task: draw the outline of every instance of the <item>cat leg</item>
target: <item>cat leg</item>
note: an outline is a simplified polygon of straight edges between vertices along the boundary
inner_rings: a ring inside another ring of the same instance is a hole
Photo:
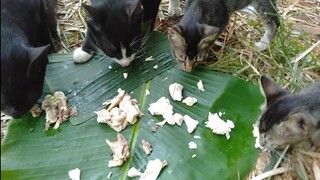
[[[57,27],[58,29],[57,24],[58,23],[54,22],[56,23],[52,22],[55,23],[50,26],[50,30],[49,35],[50,33],[50,38],[51,52],[57,52],[57,46],[60,46],[61,45],[60,38],[58,34]]]
[[[277,16],[277,12],[275,8],[275,3],[273,3],[269,0],[254,0],[251,5],[255,8],[265,27],[265,32],[263,36],[260,41],[255,43],[255,47],[259,52],[266,50],[273,39],[274,36],[280,24],[280,22]]]
[[[95,49],[92,44],[94,42],[93,38],[91,34],[88,29],[83,45],[75,50],[73,54],[73,61],[76,63],[83,63],[89,61],[92,56],[93,56],[93,51],[94,53]]]
[[[182,12],[180,11],[182,11],[180,7],[180,0],[169,0],[169,4],[168,11],[170,16],[174,17],[181,16]]]
[[[160,8],[159,8],[161,0],[143,0],[142,2],[144,14],[143,15],[143,23],[147,23],[146,24],[150,22],[150,29],[146,32],[152,32],[154,27],[155,22],[158,12]]]
[[[43,36],[42,40],[44,41],[43,45],[48,44],[50,44],[50,52],[57,52],[57,49],[55,45],[58,45],[60,42],[60,38],[58,34],[58,28],[56,18],[56,11],[55,11],[57,3],[57,0],[51,0],[49,1],[43,1],[44,11],[45,12],[41,12],[45,15],[41,15],[41,18],[43,18],[42,22],[44,22],[44,25],[43,25],[46,29],[47,30]]]

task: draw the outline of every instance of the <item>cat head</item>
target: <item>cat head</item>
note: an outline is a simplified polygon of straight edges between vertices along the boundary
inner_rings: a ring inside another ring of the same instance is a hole
[[[88,29],[91,33],[97,46],[108,56],[112,58],[119,64],[123,66],[128,66],[134,58],[136,54],[142,43],[143,34],[142,33],[143,9],[141,2],[141,0],[125,0],[121,1],[100,2],[99,4],[92,6],[83,4],[84,9],[86,10],[87,16],[87,23]]]
[[[172,52],[174,57],[182,69],[188,72],[191,72],[193,68],[199,64],[201,64],[203,60],[207,57],[207,52],[209,48],[213,45],[219,34],[220,28],[212,26],[206,24],[202,24],[196,23],[196,27],[188,28],[193,25],[186,26],[179,24],[173,25],[168,31],[168,36],[171,47]]]
[[[261,115],[259,121],[260,145],[270,150],[281,149],[285,148],[288,145],[293,145],[298,144],[306,140],[310,137],[311,131],[313,131],[313,127],[312,122],[316,122],[315,116],[311,115],[302,103],[303,101],[297,96],[291,94],[283,89],[274,82],[266,77],[262,76],[260,81],[261,89],[266,101],[265,107],[263,107]]]
[[[2,111],[11,116],[17,118],[29,111],[41,96],[43,87],[46,68],[48,61],[47,52],[49,48],[49,45],[35,48],[27,47],[19,45],[11,48],[9,52],[4,53],[3,51],[1,54],[1,111]]]

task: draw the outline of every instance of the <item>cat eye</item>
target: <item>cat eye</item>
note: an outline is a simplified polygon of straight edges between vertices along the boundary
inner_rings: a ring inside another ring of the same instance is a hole
[[[180,62],[185,62],[187,59],[187,57],[182,55],[179,55],[179,57],[175,59]]]
[[[305,129],[303,128],[307,125],[306,124],[303,118],[300,118],[297,123],[298,123],[298,125],[301,129]]]
[[[201,53],[202,54],[197,55],[196,57],[196,61],[201,62],[202,62],[205,56],[205,55]]]
[[[186,62],[183,60],[178,59],[180,58],[175,58],[176,61],[184,63],[182,62]]]

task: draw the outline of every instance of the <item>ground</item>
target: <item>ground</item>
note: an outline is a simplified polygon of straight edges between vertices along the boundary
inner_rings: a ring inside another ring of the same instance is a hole
[[[282,1],[277,1],[281,22],[281,26],[269,50],[261,53],[257,51],[253,48],[254,41],[259,39],[263,33],[263,28],[260,20],[253,14],[238,12],[233,14],[228,26],[219,38],[222,45],[213,47],[210,52],[214,58],[208,65],[221,72],[227,73],[253,83],[258,84],[258,80],[261,75],[267,75],[273,78],[280,85],[292,92],[297,92],[306,85],[320,79],[320,0],[310,0],[306,1],[298,0],[290,0]],[[59,0],[57,11],[58,29],[60,40],[59,53],[68,53],[81,46],[86,28],[84,11],[81,7],[81,3],[89,4],[89,0]],[[315,179],[315,174],[320,174],[320,170],[316,170],[316,166],[320,167],[320,149],[312,149],[307,151],[298,148],[286,151],[279,166],[286,169],[292,168],[294,170],[272,177],[275,179]],[[169,27],[178,22],[181,17],[168,17],[168,0],[163,0],[161,4],[161,8],[163,15],[158,19],[154,30],[166,33]],[[253,170],[248,179],[260,174],[271,160],[269,152],[261,152],[256,166]],[[1,114],[1,143],[6,130],[6,121],[7,117]],[[180,5],[184,10],[184,0]],[[273,155],[271,159],[277,156]]]

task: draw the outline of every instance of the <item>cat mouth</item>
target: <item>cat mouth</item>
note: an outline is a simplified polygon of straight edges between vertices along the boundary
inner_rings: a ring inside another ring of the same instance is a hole
[[[192,72],[193,68],[192,64],[191,67],[189,64],[188,66],[186,62],[185,65],[183,68],[184,71],[188,72]]]
[[[187,60],[183,62],[178,62],[180,63],[180,67],[185,71],[188,72],[192,72],[192,71],[194,68],[195,67],[199,64],[201,64],[201,63],[193,59],[194,60],[188,60],[187,58]]]
[[[113,60],[123,67],[126,67],[130,65],[130,64],[134,59],[136,54],[134,52],[132,55],[128,57],[124,56],[122,57],[124,58],[120,59],[112,58]]]
[[[122,58],[112,58],[114,61],[123,67],[125,67],[129,66],[132,61],[134,60],[136,53],[133,53],[129,56],[127,56],[127,50],[122,44],[121,47],[122,45],[121,50],[121,54]]]

